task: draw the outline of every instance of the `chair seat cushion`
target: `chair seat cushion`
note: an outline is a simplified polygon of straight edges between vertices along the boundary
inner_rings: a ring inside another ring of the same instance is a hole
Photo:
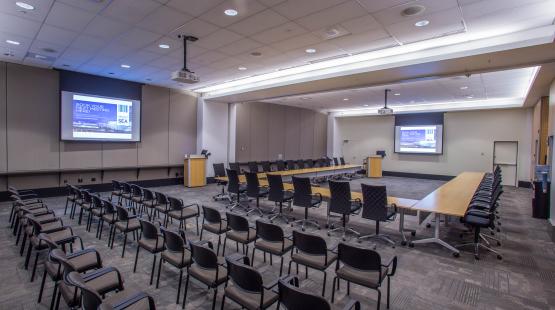
[[[92,209],[92,203],[84,202],[80,204],[80,207],[84,210],[88,210]]]
[[[97,308],[100,310],[111,310],[117,305],[133,297],[139,292],[132,290],[127,289],[110,296],[103,300],[102,304]],[[150,310],[150,306],[147,298],[143,298],[125,308],[127,310]]]
[[[50,233],[46,234],[52,241],[57,243],[61,241],[62,240],[69,238],[73,236],[71,230],[68,228]],[[45,242],[41,242],[40,244],[40,248],[39,247],[39,240],[36,236],[32,236],[31,241],[34,247],[38,249],[45,249],[47,246]]]
[[[230,239],[237,242],[246,244],[256,240],[257,236],[256,235],[256,230],[252,228],[249,228],[249,231],[234,231],[232,230],[227,232],[226,236]]]
[[[221,266],[218,266],[218,278],[216,278],[216,269],[209,269],[203,268],[196,264],[193,264],[189,269],[189,275],[202,282],[206,285],[213,286],[223,283],[227,280],[227,269]]]
[[[242,289],[237,286],[233,285],[225,288],[225,295],[247,309],[251,310],[264,309],[268,307],[278,300],[278,295],[274,292],[270,290],[264,289],[264,300],[262,301],[262,305],[260,305],[261,301],[261,294],[247,291]]]
[[[104,294],[114,290],[119,287],[117,272],[112,271],[91,280],[85,282],[89,286],[100,294]],[[70,286],[66,284],[62,281],[59,286],[61,294],[67,304],[71,306],[76,304],[79,300],[79,294],[75,294],[76,287]],[[77,296],[77,298],[73,297]]]
[[[198,213],[196,208],[192,207],[186,207],[181,210],[173,210],[169,212],[168,211],[168,216],[175,219],[185,219],[198,216]]]
[[[267,241],[262,239],[258,239],[255,243],[255,248],[272,254],[281,256],[282,255],[286,253],[291,249],[293,244],[291,240],[290,240],[286,238],[285,237],[284,242],[275,242]]]
[[[178,268],[183,268],[190,265],[192,260],[191,259],[191,254],[189,251],[185,250],[183,254],[183,252],[178,252],[167,250],[165,250],[161,255],[163,259],[174,266]]]
[[[156,204],[155,209],[158,211],[162,213],[166,213],[167,209],[168,206],[164,204],[161,205],[157,205]]]
[[[153,239],[149,239],[142,237],[138,242],[139,246],[152,253],[156,253],[162,251],[164,248],[164,241],[163,237],[157,237],[157,239],[151,238]]]
[[[142,196],[134,196],[130,198],[132,199],[131,200],[134,202],[141,203],[143,199]]]
[[[227,222],[223,221],[222,220],[221,226],[221,230],[220,227],[220,223],[204,223],[203,225],[203,229],[215,234],[220,234],[225,232],[228,231]]]
[[[114,223],[116,219],[116,217],[115,213],[107,213],[103,215],[102,216],[102,220],[107,222],[110,223]]]
[[[337,258],[337,254],[333,253],[332,251],[328,251],[327,258],[327,264],[324,255],[313,255],[301,252],[295,253],[294,251],[292,255],[292,260],[297,263],[310,267],[315,269],[324,270],[334,262]]]
[[[383,280],[387,275],[388,271],[388,267],[381,267],[381,280],[380,278],[380,274],[377,270],[375,271],[366,271],[354,268],[344,265],[336,271],[336,275],[340,278],[353,283],[367,287],[374,288],[378,288]]]
[[[123,232],[127,232],[139,229],[140,227],[140,223],[137,218],[134,218],[129,220],[129,224],[127,224],[127,221],[119,221],[115,223],[116,228],[121,231]]]

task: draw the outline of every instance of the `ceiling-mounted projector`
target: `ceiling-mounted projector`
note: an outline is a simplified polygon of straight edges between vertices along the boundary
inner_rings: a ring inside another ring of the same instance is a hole
[[[193,36],[179,35],[178,37],[183,39],[184,50],[183,61],[184,59],[184,64],[182,69],[178,71],[172,72],[171,79],[176,82],[192,84],[200,81],[199,76],[194,73],[187,68],[187,41],[195,42],[199,39]]]
[[[381,115],[389,115],[393,114],[393,110],[392,109],[387,107],[388,96],[388,92],[392,92],[391,91],[390,89],[385,89],[385,98],[384,107],[378,109],[378,114]]]

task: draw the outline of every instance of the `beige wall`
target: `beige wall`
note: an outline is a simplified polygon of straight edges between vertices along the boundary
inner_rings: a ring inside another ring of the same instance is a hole
[[[342,153],[347,161],[359,163],[369,154],[375,154],[375,150],[385,150],[387,154],[383,162],[383,170],[388,171],[443,175],[456,175],[463,171],[490,171],[493,163],[493,141],[519,141],[519,165],[518,176],[519,180],[530,181],[530,153],[531,109],[511,109],[503,110],[456,112],[445,113],[444,130],[444,155],[420,155],[394,154],[394,116],[376,116],[337,118],[338,135],[340,140],[349,140],[342,143]]]
[[[271,160],[277,160],[281,154],[283,159],[298,159],[319,158],[326,155],[327,123],[327,115],[306,109],[266,103],[242,103],[236,105],[236,130],[235,161],[241,162]]]
[[[59,140],[59,76],[58,71],[0,62],[0,172],[1,176],[0,185],[7,184],[27,188],[53,187],[63,185],[65,181],[76,184],[78,179],[82,179],[82,184],[100,183],[103,168],[118,168],[118,170],[104,172],[104,182],[108,182],[113,178],[129,180],[142,180],[175,177],[176,173],[182,174],[181,168],[172,168],[169,174],[167,166],[182,164],[183,154],[196,152],[197,110],[196,97],[178,91],[165,88],[145,85],[142,90],[142,118],[141,143],[131,143],[63,142]],[[137,167],[144,167],[137,176]],[[85,168],[89,171],[78,171]],[[41,174],[28,175],[36,172]]]

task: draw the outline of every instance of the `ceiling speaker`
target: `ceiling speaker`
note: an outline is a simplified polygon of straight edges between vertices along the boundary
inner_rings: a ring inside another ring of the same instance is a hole
[[[423,6],[419,5],[415,5],[404,9],[401,13],[401,15],[408,17],[410,17],[422,14],[425,10],[426,8]]]

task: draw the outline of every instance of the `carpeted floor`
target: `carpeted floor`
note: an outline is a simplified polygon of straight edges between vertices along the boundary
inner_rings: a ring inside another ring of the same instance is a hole
[[[500,262],[493,254],[483,253],[480,261],[475,261],[472,253],[462,252],[460,258],[455,258],[446,250],[436,245],[418,245],[414,248],[404,247],[399,244],[393,248],[377,241],[377,250],[385,261],[396,255],[400,261],[391,286],[391,309],[555,309],[555,245],[550,241],[547,222],[531,218],[531,191],[527,189],[506,187],[501,200],[502,233],[497,233],[503,244],[497,248],[505,258]],[[136,247],[134,241],[129,242],[125,258],[121,259],[122,237],[117,236],[113,250],[107,248],[107,234],[100,240],[96,239],[94,231],[86,232],[83,225],[78,226],[76,221],[62,215],[66,197],[44,199],[46,203],[64,218],[64,223],[73,227],[75,232],[83,238],[85,245],[94,247],[101,253],[105,266],[116,266],[124,276],[126,289],[138,289],[146,291],[155,298],[158,309],[181,309],[175,302],[179,272],[167,264],[162,269],[160,289],[147,285],[153,256],[143,251],[139,260],[137,273],[132,272]],[[23,257],[19,256],[19,247],[14,246],[15,238],[8,227],[9,203],[2,203],[0,207],[0,249],[0,290],[0,309],[45,309],[49,305],[53,285],[47,279],[44,299],[40,305],[36,303],[43,268],[39,265],[37,280],[30,284],[30,271],[23,269]],[[420,200],[444,182],[438,181],[391,177],[385,177],[379,180],[362,179],[352,181],[352,190],[359,190],[359,182],[387,184],[389,195]],[[199,189],[187,189],[180,186],[161,187],[156,190],[181,198],[187,203],[198,203],[216,207],[225,213],[225,203],[214,202],[211,197],[219,191],[215,184]],[[336,296],[335,306],[340,307],[351,298],[359,300],[365,309],[375,309],[377,296],[375,291],[352,285],[350,297],[346,296],[343,288]],[[204,287],[194,282],[189,287],[187,309],[210,309],[211,296]],[[305,279],[303,271],[300,275],[301,286],[316,293],[321,291],[323,273],[309,270],[309,278]],[[257,255],[255,266],[262,273],[266,282],[276,278],[279,272],[279,264],[270,265],[263,262],[262,255]],[[453,244],[462,243],[458,233],[464,228],[454,220],[449,226],[441,225],[442,236]],[[433,228],[417,227],[417,217],[408,216],[406,226],[417,230],[416,238],[425,238],[431,235]],[[374,229],[374,224],[359,218],[352,218],[351,224],[363,233],[371,233]],[[324,202],[319,209],[309,210],[310,217],[318,220],[321,224],[325,224],[326,206]],[[397,221],[383,225],[382,232],[389,234],[396,240],[400,240]],[[341,240],[337,235],[328,236],[323,228],[315,232],[325,237],[330,248]],[[198,240],[193,221],[189,221],[187,227],[187,237],[191,240]],[[328,269],[327,298],[331,297],[331,280],[334,274],[334,266]],[[227,301],[224,309],[240,309],[236,304]],[[235,244],[228,243],[226,254],[235,253]],[[302,210],[295,208],[293,215],[300,219]],[[220,308],[222,288],[220,288],[216,308]],[[263,200],[264,209],[270,210],[273,205]],[[218,240],[212,235],[205,232],[205,239]],[[365,241],[362,245],[373,246],[374,241]],[[288,234],[293,228],[284,224],[284,228]],[[258,218],[252,214],[249,219],[253,222]],[[385,293],[381,306],[385,309]]]

